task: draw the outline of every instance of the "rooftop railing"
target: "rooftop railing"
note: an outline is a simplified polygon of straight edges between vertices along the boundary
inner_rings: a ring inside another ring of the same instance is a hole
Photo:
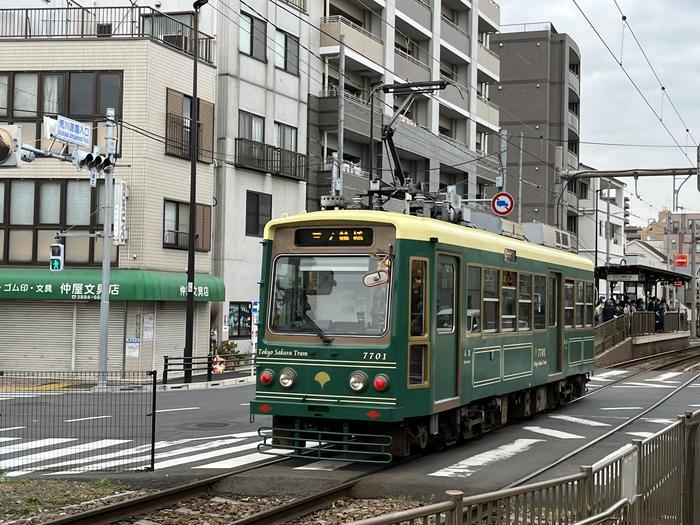
[[[214,64],[214,38],[201,32],[194,38],[194,28],[168,15],[149,7],[102,7],[88,8],[70,7],[68,8],[36,8],[0,9],[0,39],[26,39],[109,38],[148,38],[191,56],[196,52],[201,61]]]

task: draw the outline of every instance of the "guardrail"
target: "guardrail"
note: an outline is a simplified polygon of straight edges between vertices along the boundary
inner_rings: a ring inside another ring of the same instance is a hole
[[[700,420],[700,411],[679,416],[676,422],[644,440],[637,440],[613,453],[591,466],[582,466],[579,473],[550,480],[463,498],[462,491],[447,491],[447,501],[354,522],[353,525],[385,525],[412,524],[468,525],[559,524],[592,525],[606,523],[645,525],[652,523],[700,523],[700,438],[697,431]]]
[[[595,356],[618,344],[628,337],[630,337],[631,331],[631,321],[628,313],[598,325],[595,329]]]
[[[205,356],[195,356],[191,357],[173,356],[164,356],[162,384],[167,384],[171,374],[174,372],[184,372],[190,369],[193,373],[200,372],[206,372],[206,381],[212,381],[213,376],[238,370],[250,368],[251,374],[254,370],[255,360],[255,354],[210,355]]]
[[[243,138],[235,138],[235,162],[236,166],[255,170],[304,181],[308,180],[308,157],[302,154],[263,143]]]

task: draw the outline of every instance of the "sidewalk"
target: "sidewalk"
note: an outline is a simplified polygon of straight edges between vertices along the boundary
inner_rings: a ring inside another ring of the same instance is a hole
[[[156,389],[160,391],[177,390],[189,390],[215,388],[222,388],[250,384],[255,382],[255,375],[251,375],[250,367],[246,366],[236,370],[227,371],[221,374],[211,376],[211,381],[207,381],[207,373],[201,373],[193,374],[191,383],[184,383],[184,374],[179,374],[173,378],[171,371],[168,378],[168,384],[163,385],[160,379]]]

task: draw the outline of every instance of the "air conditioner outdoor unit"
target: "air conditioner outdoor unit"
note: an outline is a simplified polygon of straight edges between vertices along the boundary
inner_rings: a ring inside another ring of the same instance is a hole
[[[97,23],[96,28],[96,33],[98,37],[104,37],[111,36],[113,33],[112,28],[112,24],[110,23]]]
[[[534,243],[565,250],[573,252],[577,252],[576,237],[573,233],[555,228],[555,227],[542,223],[534,223],[530,222],[522,225],[524,229],[527,240]]]
[[[185,35],[179,34],[172,35],[163,35],[163,42],[167,44],[177,48],[181,50],[187,50],[188,43]]]

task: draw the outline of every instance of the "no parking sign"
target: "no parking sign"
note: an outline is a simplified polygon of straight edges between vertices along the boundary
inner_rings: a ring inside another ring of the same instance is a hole
[[[509,193],[505,192],[500,192],[495,194],[491,202],[491,208],[494,213],[500,216],[506,216],[512,212],[515,205],[515,202],[513,198]]]

